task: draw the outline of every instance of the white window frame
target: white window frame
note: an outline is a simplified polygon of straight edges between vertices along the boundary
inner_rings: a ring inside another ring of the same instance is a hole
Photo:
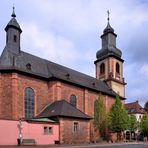
[[[43,131],[44,135],[49,135],[53,134],[53,127],[51,126],[43,126]],[[46,132],[45,130],[46,127]]]

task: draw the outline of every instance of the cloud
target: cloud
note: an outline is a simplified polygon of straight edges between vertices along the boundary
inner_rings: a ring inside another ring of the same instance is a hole
[[[118,36],[117,39],[117,46],[123,51],[123,59],[125,59],[124,72],[124,76],[127,83],[126,96],[129,102],[139,98],[144,101],[148,96],[147,92],[148,68],[147,64],[148,60],[147,56],[148,54],[148,44],[147,40],[148,36],[147,34],[148,30],[148,1],[136,0],[132,1],[126,0],[122,1],[116,0],[90,0],[30,0],[23,1],[15,0],[16,12],[18,22],[20,23],[23,30],[22,37],[22,50],[38,56],[61,64],[77,70],[94,76],[95,68],[93,63],[97,50],[101,48],[101,41],[99,37],[102,33],[107,23],[107,16],[106,11],[109,9],[111,13],[110,18],[110,24],[114,29]],[[2,1],[0,7],[3,13],[0,14],[1,18],[0,25],[1,26],[0,31],[2,38],[0,46],[1,52],[5,43],[5,37],[3,29],[9,20],[11,14],[11,10],[10,2],[6,1]]]
[[[146,76],[148,79],[148,63],[143,65],[142,66],[140,70],[141,75]]]
[[[79,55],[77,51],[74,46],[74,43],[71,41],[59,35],[55,35],[52,31],[48,30],[48,32],[44,32],[44,30],[36,25],[37,24],[29,23],[25,23],[21,25],[24,29],[23,40],[22,46],[25,50],[26,51],[31,52],[31,53],[46,59],[54,61],[62,64],[66,64],[67,62],[71,63],[78,59],[79,59]]]
[[[63,36],[58,35],[53,32],[50,30],[47,31],[47,32],[35,24],[33,23],[23,23],[25,24],[21,24],[23,29],[22,40],[23,40],[22,45],[22,49],[20,49],[30,53],[40,57],[69,67],[73,68],[73,67],[77,68],[81,66],[82,62],[84,64],[86,68],[81,68],[87,70],[88,74],[89,72],[89,71],[86,64],[89,59],[92,59],[92,62],[94,59],[92,58],[94,53],[91,52],[91,49],[84,52],[82,56],[82,52],[84,51],[80,51],[75,48],[75,43],[68,39]],[[81,63],[80,65],[77,63]]]
[[[147,84],[148,78],[148,64],[141,64],[137,65],[136,62],[132,64],[128,64],[125,68],[124,74],[125,73],[126,73],[126,77],[125,81],[127,82],[126,90],[126,94],[127,102],[131,102],[138,99],[142,106],[147,101],[148,97],[148,92],[147,94],[148,90]]]

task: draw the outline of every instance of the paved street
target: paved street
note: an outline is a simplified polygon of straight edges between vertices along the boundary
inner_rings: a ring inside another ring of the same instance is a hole
[[[148,143],[129,143],[119,144],[121,143],[117,144],[110,144],[104,143],[106,144],[96,144],[80,145],[72,145],[74,146],[67,145],[63,146],[65,145],[58,145],[50,146],[52,145],[48,146],[0,146],[0,148],[148,148]]]
[[[86,147],[87,148],[148,148],[148,143],[147,145],[145,144],[123,144],[121,145],[108,145],[100,146]]]

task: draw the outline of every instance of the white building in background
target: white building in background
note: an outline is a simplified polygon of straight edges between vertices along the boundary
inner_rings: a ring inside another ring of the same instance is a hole
[[[139,103],[138,101],[134,102],[133,102],[125,104],[125,108],[129,115],[135,115],[135,116],[138,122],[139,121],[140,122],[144,114],[144,110],[143,109]]]
[[[141,123],[141,119],[142,119],[144,114],[144,110],[141,106],[138,101],[134,101],[136,102],[133,102],[125,104],[125,108],[129,116],[132,115],[134,115],[139,123],[140,121]],[[127,140],[141,140],[141,135],[139,130],[137,127],[137,130],[133,131],[128,131],[130,130],[125,131],[126,137]],[[130,138],[131,135],[131,139]]]

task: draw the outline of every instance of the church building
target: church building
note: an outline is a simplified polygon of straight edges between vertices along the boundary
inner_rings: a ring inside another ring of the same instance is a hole
[[[94,113],[94,103],[97,98],[101,94],[107,111],[109,111],[115,101],[116,95],[119,95],[123,101],[125,98],[125,84],[123,76],[123,64],[124,60],[121,58],[122,54],[121,50],[116,47],[116,35],[113,28],[110,26],[109,19],[101,37],[102,43],[102,48],[97,51],[94,63],[96,68],[96,77],[93,77],[69,68],[50,61],[50,59],[43,59],[26,52],[25,52],[21,46],[21,37],[22,29],[16,19],[16,15],[13,8],[12,18],[5,27],[6,35],[6,44],[2,52],[0,59],[0,126],[3,120],[6,124],[11,121],[18,123],[20,120],[24,123],[22,131],[23,132],[28,124],[40,124],[43,131],[42,136],[48,136],[44,133],[50,133],[53,127],[58,127],[55,142],[64,143],[81,143],[93,141],[93,125],[92,120]],[[36,138],[37,134],[31,135],[31,130],[29,134],[22,133],[18,129],[18,133],[14,133],[18,136],[18,138],[35,139],[38,144],[45,144],[40,142],[41,138]],[[54,128],[50,136],[54,135]],[[20,133],[23,137],[19,137]],[[47,144],[51,143],[45,142]],[[29,129],[33,130],[33,128]]]

